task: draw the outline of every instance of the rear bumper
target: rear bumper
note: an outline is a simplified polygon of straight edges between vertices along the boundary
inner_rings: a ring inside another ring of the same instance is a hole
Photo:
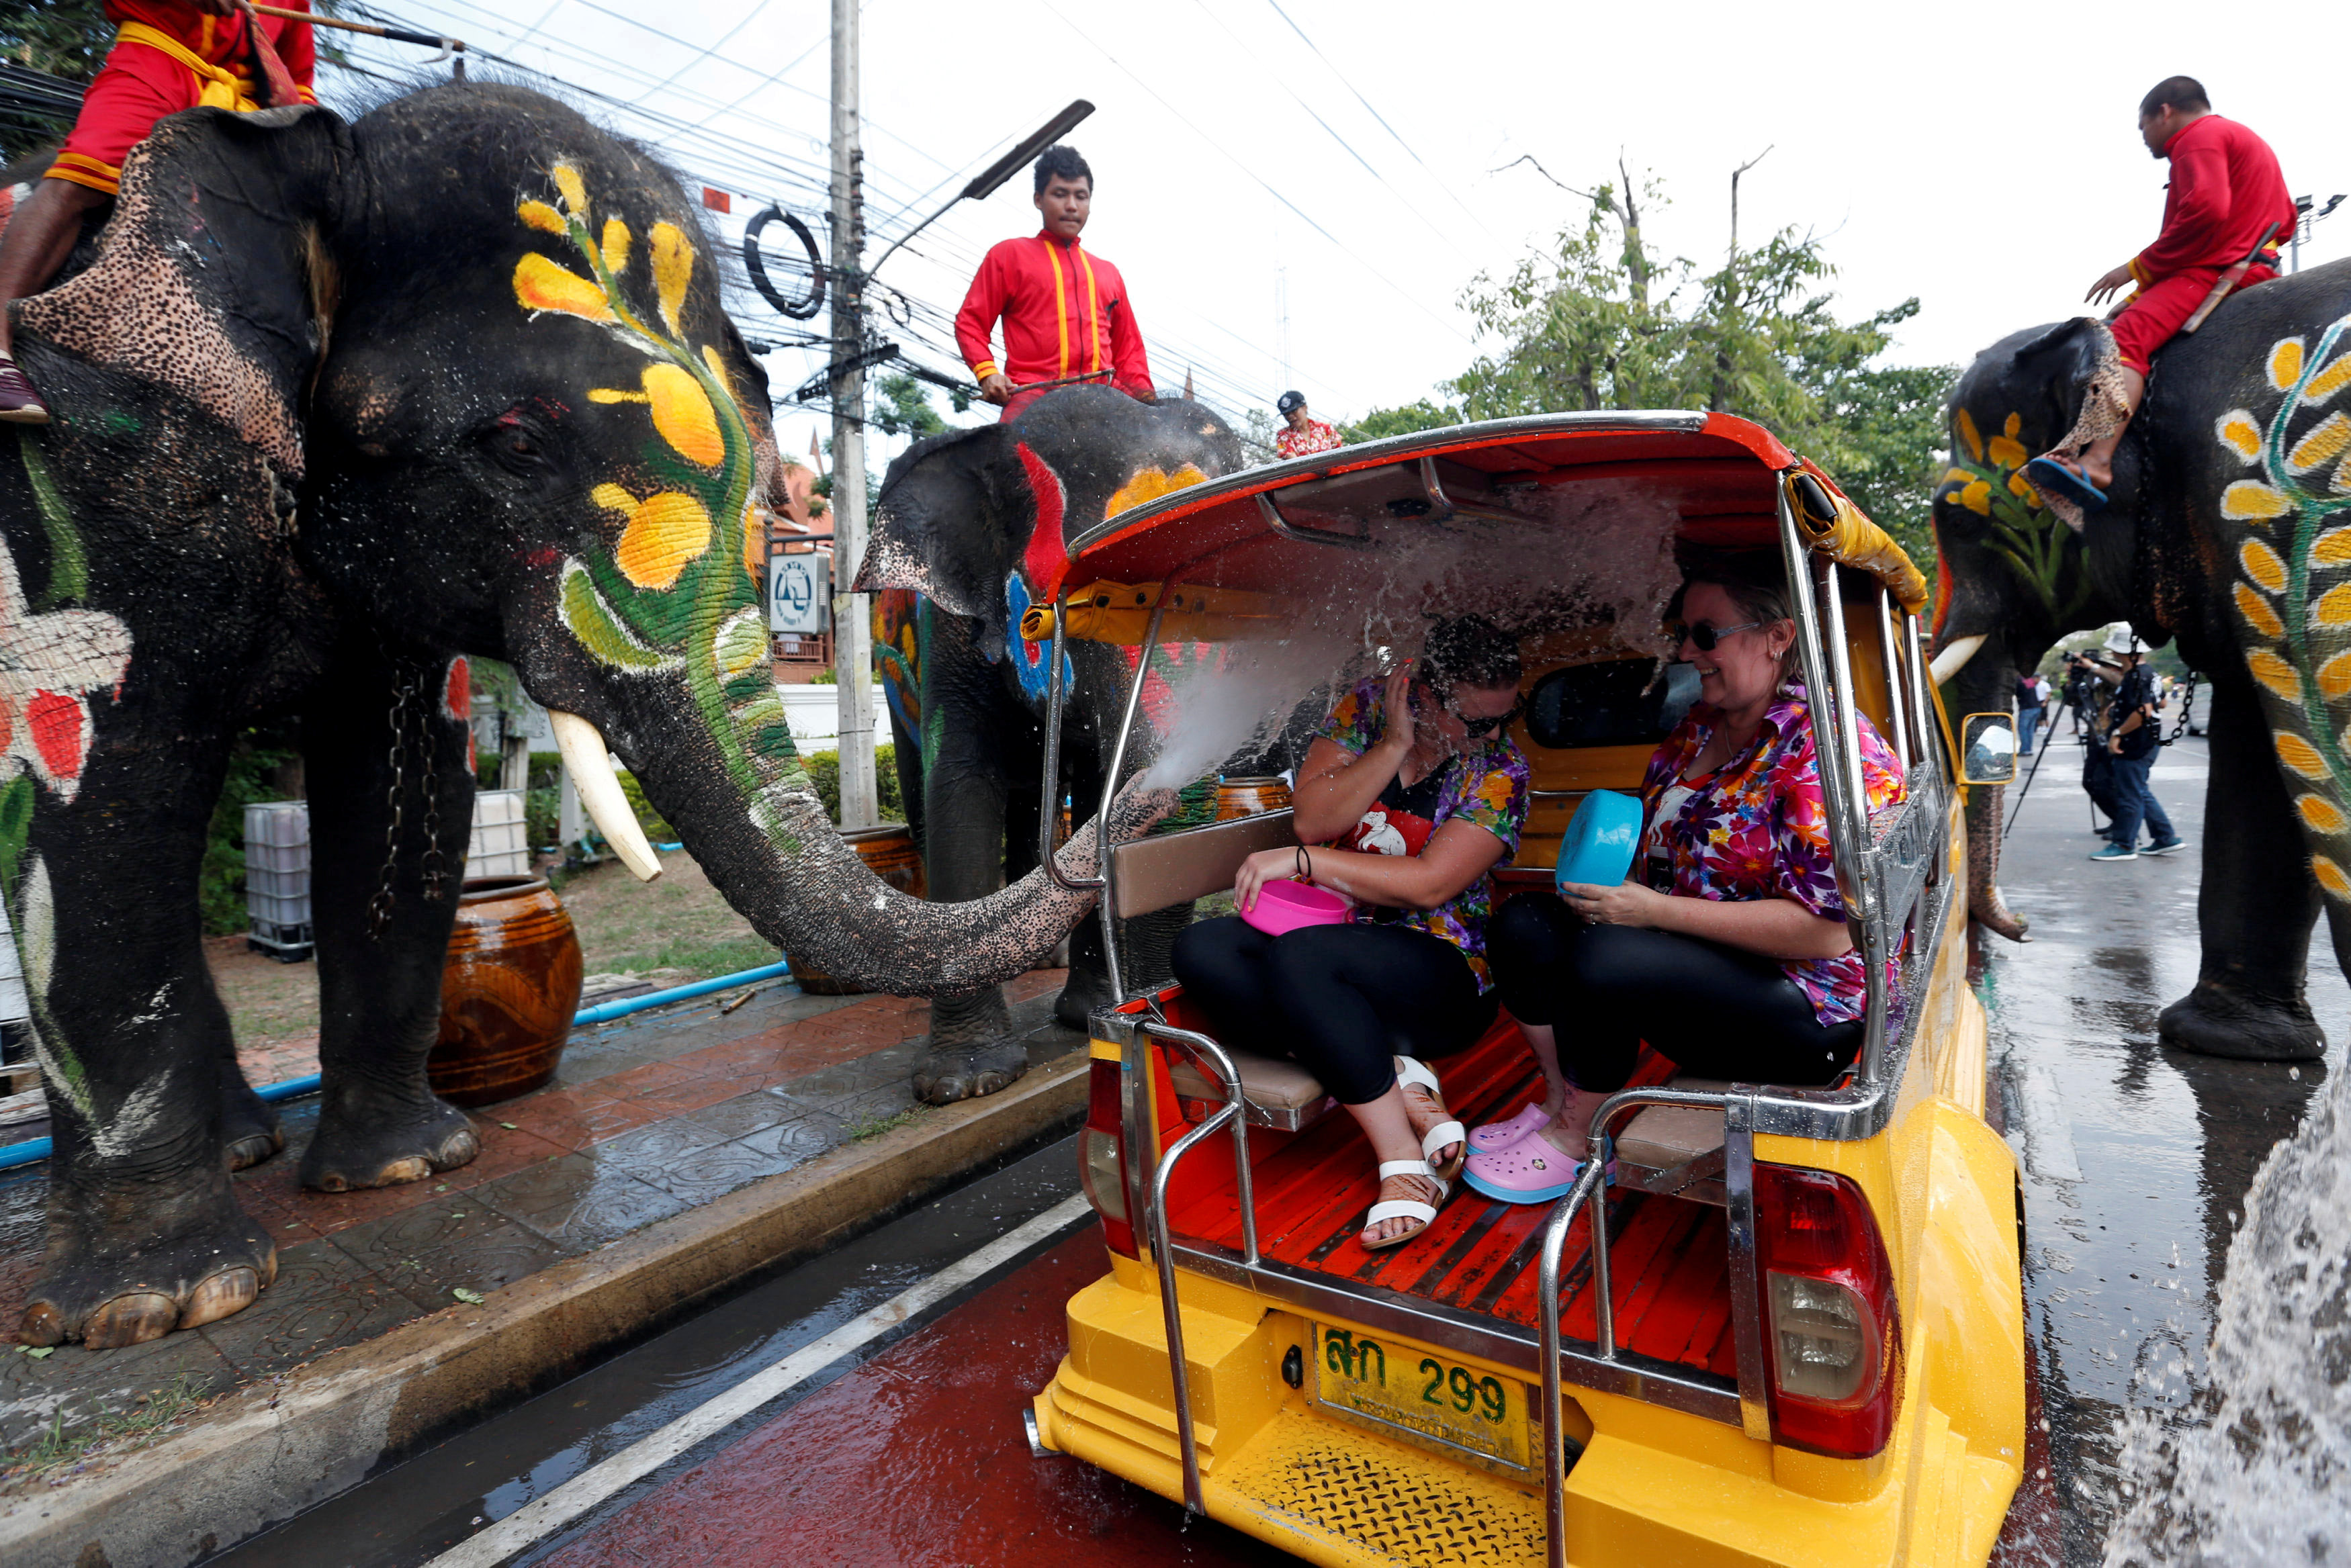
[[[1905,1399],[1890,1447],[1869,1461],[1836,1461],[1775,1448],[1716,1421],[1583,1386],[1566,1391],[1593,1432],[1566,1488],[1569,1556],[1581,1568],[1662,1564],[1973,1564],[1987,1561],[2023,1470],[2022,1319],[2015,1286],[2012,1218],[1992,1214],[1987,1197],[2013,1178],[1999,1139],[1955,1109],[1935,1152],[1935,1199],[1914,1309],[1906,1316]],[[1288,1308],[1238,1285],[1186,1272],[1179,1276],[1205,1503],[1210,1516],[1312,1563],[1349,1568],[1387,1563],[1542,1565],[1544,1499],[1538,1480],[1479,1470],[1435,1450],[1329,1417],[1284,1380],[1281,1364],[1293,1346],[1311,1355],[1311,1328]],[[1183,1486],[1156,1281],[1148,1268],[1120,1257],[1112,1272],[1069,1302],[1070,1354],[1033,1406],[1040,1442],[1179,1501]],[[1422,1351],[1463,1361],[1460,1351],[1415,1345],[1389,1331],[1389,1355],[1407,1364]],[[1491,1367],[1523,1386],[1523,1373]]]

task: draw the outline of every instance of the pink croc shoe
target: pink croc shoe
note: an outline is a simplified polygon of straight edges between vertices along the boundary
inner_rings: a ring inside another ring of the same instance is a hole
[[[1473,1154],[1464,1168],[1464,1180],[1474,1191],[1500,1201],[1521,1204],[1549,1203],[1563,1198],[1573,1189],[1584,1163],[1560,1152],[1546,1139],[1531,1133],[1509,1147]]]
[[[1549,1120],[1540,1100],[1529,1104],[1514,1116],[1502,1121],[1481,1125],[1470,1131],[1468,1139],[1473,1154],[1504,1149],[1512,1147]]]

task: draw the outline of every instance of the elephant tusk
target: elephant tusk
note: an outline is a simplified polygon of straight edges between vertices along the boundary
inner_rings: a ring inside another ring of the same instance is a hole
[[[614,774],[609,750],[593,724],[575,714],[549,710],[552,731],[584,809],[628,868],[641,880],[651,881],[661,875],[662,867]]]
[[[1930,675],[1935,684],[1939,686],[1948,682],[1963,668],[1988,639],[1988,634],[1976,634],[1959,639],[1941,649],[1930,663]]]

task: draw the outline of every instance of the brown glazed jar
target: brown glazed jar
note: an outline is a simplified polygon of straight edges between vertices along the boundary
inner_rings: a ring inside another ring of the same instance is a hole
[[[1223,821],[1282,809],[1293,804],[1289,785],[1278,775],[1261,776],[1228,776],[1221,781],[1217,794],[1217,820]]]
[[[883,824],[872,827],[841,832],[841,839],[854,846],[870,871],[896,890],[916,898],[926,897],[926,877],[910,829],[905,824]],[[803,962],[787,950],[785,957],[791,965],[793,981],[806,993],[827,995],[863,994],[866,988],[834,978]]]
[[[441,1098],[465,1107],[506,1100],[541,1087],[552,1079],[579,1005],[583,972],[582,953],[571,919],[544,877],[501,876],[465,878],[444,965],[440,1030],[427,1063],[429,1085]]]

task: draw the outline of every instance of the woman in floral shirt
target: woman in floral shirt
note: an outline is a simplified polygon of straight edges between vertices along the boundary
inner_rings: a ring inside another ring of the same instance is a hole
[[[1292,794],[1299,847],[1263,851],[1242,865],[1235,897],[1249,910],[1266,881],[1295,875],[1355,900],[1353,923],[1306,927],[1272,938],[1234,917],[1188,927],[1173,951],[1176,974],[1228,1044],[1301,1062],[1357,1118],[1377,1155],[1381,1184],[1361,1240],[1368,1249],[1397,1245],[1426,1227],[1468,1152],[1465,1131],[1443,1106],[1435,1075],[1418,1059],[1458,1052],[1475,1042],[1496,1015],[1485,960],[1485,928],[1493,907],[1492,868],[1516,848],[1528,806],[1529,767],[1506,731],[1520,705],[1517,642],[1478,617],[1464,617],[1434,626],[1417,673],[1408,662],[1384,681],[1365,681],[1343,699],[1309,750]]]
[[[1828,836],[1807,693],[1793,666],[1796,631],[1779,585],[1721,567],[1690,573],[1673,608],[1683,627],[1677,652],[1698,671],[1700,701],[1653,755],[1641,791],[1646,817],[1640,864],[1620,887],[1565,885],[1563,894],[1520,897],[1496,920],[1489,939],[1497,984],[1543,1069],[1550,1093],[1510,1121],[1477,1129],[1467,1179],[1479,1191],[1510,1201],[1548,1201],[1572,1188],[1597,1106],[1628,1081],[1644,1039],[1690,1075],[1802,1086],[1831,1084],[1853,1060],[1862,1041],[1865,969],[1849,938]],[[1903,798],[1901,765],[1864,718],[1861,723],[1867,806],[1873,811]]]

